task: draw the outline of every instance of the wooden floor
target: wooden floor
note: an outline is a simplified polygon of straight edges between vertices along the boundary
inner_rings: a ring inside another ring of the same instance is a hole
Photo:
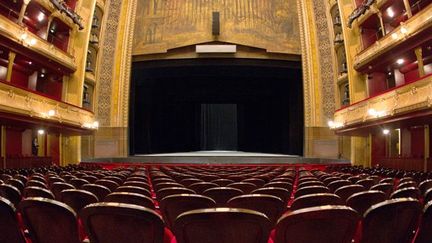
[[[117,163],[144,163],[173,164],[177,163],[198,164],[315,164],[340,163],[344,164],[350,162],[347,160],[320,158],[307,158],[295,155],[274,154],[260,153],[253,153],[237,151],[197,151],[195,152],[182,152],[176,153],[154,154],[137,155],[133,156],[117,158],[105,158],[83,159],[82,162],[94,163],[95,162],[110,163],[108,162]]]

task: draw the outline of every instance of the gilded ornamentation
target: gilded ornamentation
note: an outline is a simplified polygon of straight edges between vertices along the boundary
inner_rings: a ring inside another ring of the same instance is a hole
[[[101,60],[99,69],[98,92],[97,97],[98,95],[97,117],[101,126],[109,126],[111,119],[111,112],[112,90],[113,76],[115,65],[115,58],[116,52],[115,48],[117,39],[118,28],[122,2],[121,0],[111,0],[109,6],[105,32],[104,31],[103,51],[100,56]]]

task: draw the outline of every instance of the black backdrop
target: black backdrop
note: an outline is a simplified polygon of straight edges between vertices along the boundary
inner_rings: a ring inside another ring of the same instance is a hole
[[[180,152],[221,149],[268,153],[277,153],[302,155],[304,123],[303,106],[303,92],[300,62],[247,59],[189,59],[185,60],[169,60],[133,62],[129,127],[130,155],[139,154]]]

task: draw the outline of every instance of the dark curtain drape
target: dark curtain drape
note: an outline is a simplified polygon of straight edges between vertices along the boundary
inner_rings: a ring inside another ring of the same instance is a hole
[[[237,104],[201,104],[200,141],[201,150],[227,150],[236,151],[238,147],[237,113]]]

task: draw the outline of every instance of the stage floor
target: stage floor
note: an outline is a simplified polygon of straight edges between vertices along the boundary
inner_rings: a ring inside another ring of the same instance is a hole
[[[350,162],[347,160],[324,158],[307,158],[295,155],[294,155],[259,153],[235,151],[196,151],[194,152],[164,153],[162,154],[142,154],[133,156],[116,158],[106,158],[84,159],[81,162],[93,163],[97,162],[106,163],[141,163],[174,164],[178,163],[183,164],[326,164],[330,163],[345,164]]]

